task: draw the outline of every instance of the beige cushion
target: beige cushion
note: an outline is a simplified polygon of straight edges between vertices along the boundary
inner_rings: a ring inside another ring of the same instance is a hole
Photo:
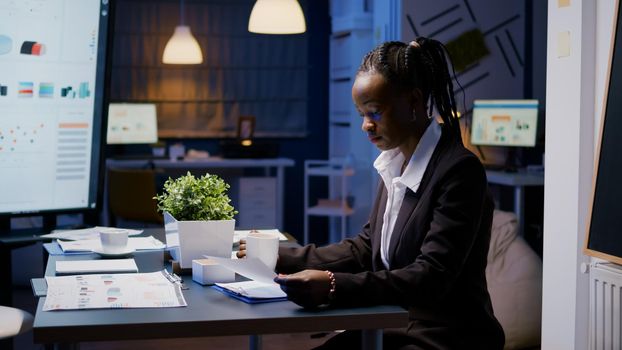
[[[26,332],[32,328],[33,318],[30,313],[14,308],[4,306],[0,306],[0,339],[11,337],[21,333]]]
[[[542,296],[542,262],[538,256],[518,234],[518,226],[515,214],[495,210],[493,221],[490,247],[486,272],[488,287],[492,302],[495,315],[504,329],[506,340],[505,349],[519,349],[540,345]]]

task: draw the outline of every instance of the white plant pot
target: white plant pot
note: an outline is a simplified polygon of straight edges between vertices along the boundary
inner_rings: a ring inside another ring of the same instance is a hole
[[[170,249],[172,257],[180,263],[181,268],[192,268],[192,260],[197,259],[202,259],[206,255],[220,257],[231,257],[235,223],[235,219],[227,220],[189,221],[178,221],[166,211],[164,215],[166,239],[167,247]]]

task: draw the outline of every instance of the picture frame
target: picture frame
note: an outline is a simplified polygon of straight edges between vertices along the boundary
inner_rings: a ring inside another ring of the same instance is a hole
[[[237,138],[241,140],[248,140],[252,139],[254,134],[255,128],[255,124],[256,120],[255,116],[249,115],[239,116],[238,120],[237,131]]]

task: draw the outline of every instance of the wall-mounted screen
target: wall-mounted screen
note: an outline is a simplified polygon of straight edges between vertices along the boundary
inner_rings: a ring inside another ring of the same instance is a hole
[[[155,104],[139,103],[110,103],[108,111],[107,144],[151,144],[158,142],[157,125],[157,117]]]
[[[102,129],[107,36],[110,13],[108,1],[96,0],[0,0],[0,216],[28,213],[71,212],[94,209],[98,201]]]
[[[471,142],[473,145],[492,146],[512,146],[533,147],[536,143],[536,132],[538,117],[538,100],[475,100],[473,106],[473,111],[471,131]]]

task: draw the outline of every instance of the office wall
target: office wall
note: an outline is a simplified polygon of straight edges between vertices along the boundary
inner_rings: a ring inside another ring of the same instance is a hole
[[[454,86],[458,107],[466,116],[463,120],[463,138],[466,146],[488,164],[504,164],[507,150],[501,147],[476,147],[470,144],[470,115],[473,99],[511,99],[532,98],[526,93],[524,82],[531,83],[531,58],[526,55],[532,44],[531,37],[526,37],[526,23],[532,23],[531,13],[526,12],[526,1],[503,2],[492,0],[473,0],[469,1],[455,0],[430,1],[420,0],[402,0],[401,37],[405,42],[419,36],[431,37],[447,44],[448,48],[455,47],[452,54],[458,80],[464,89],[464,95],[458,86]],[[482,39],[483,45],[479,47],[475,38]],[[477,46],[481,51],[465,49]]]
[[[458,86],[454,88],[458,96],[457,101],[460,107],[470,111],[473,99],[523,98],[524,93],[523,89],[526,39],[525,34],[526,13],[524,1],[503,2],[492,0],[463,1],[459,0],[428,1],[422,0],[405,0],[403,6],[401,36],[405,42],[419,36],[431,37],[444,43],[450,48],[452,44],[462,48],[470,48],[480,41],[468,37],[468,33],[476,33],[475,37],[480,38],[483,42],[482,50],[487,51],[480,56],[466,50],[455,50],[452,57],[458,78],[465,92],[464,100]]]
[[[307,51],[309,33],[294,35],[265,35],[250,33],[247,28],[248,19],[254,4],[254,0],[186,0],[182,15],[201,47],[203,55],[203,63],[194,65],[171,65],[162,63],[162,55],[166,44],[180,20],[180,3],[167,0],[118,0],[116,5],[110,97],[114,102],[155,102],[158,113],[159,137],[235,137],[238,116],[251,114],[256,117],[255,136],[298,137],[306,135],[307,85],[309,69]]]
[[[305,114],[305,133],[296,137],[280,137],[262,138],[262,141],[278,144],[279,156],[295,159],[296,167],[286,168],[284,229],[296,237],[302,240],[303,228],[303,164],[305,159],[326,159],[328,151],[328,90],[328,38],[330,31],[330,22],[328,6],[328,0],[313,0],[311,1],[300,1],[307,21],[306,48],[297,53],[305,56],[302,60],[306,62],[308,74],[306,79]],[[127,6],[147,9],[158,8],[158,4],[171,7],[171,14],[167,21],[169,30],[146,35],[147,38],[167,40],[178,20],[178,2],[166,0],[159,0],[153,3],[146,0],[122,0]],[[112,77],[112,87],[121,86],[124,78],[122,70],[127,66],[140,65],[146,60],[159,68],[161,64],[152,52],[149,58],[141,57],[141,50],[134,50],[135,56],[129,54],[117,56],[118,73]],[[182,137],[166,139],[167,143],[182,142],[187,149],[193,148],[207,151],[214,155],[218,155],[220,138],[187,138]],[[107,149],[109,155],[128,153],[143,153],[149,150],[144,146],[126,146]],[[190,24],[201,40],[208,40],[213,30],[207,23],[205,28],[195,27]],[[206,8],[206,2],[196,0],[187,2],[186,11],[198,11]],[[118,100],[132,100],[133,93],[123,93],[127,89],[117,91],[114,97]],[[184,68],[179,68],[183,74],[180,79],[192,80],[191,85],[202,84],[201,78],[191,77],[184,73]],[[121,36],[141,43],[140,37],[126,32]],[[189,20],[210,17],[205,14],[194,14]],[[265,51],[280,55],[279,51],[270,51],[271,45],[265,44]],[[229,0],[213,0],[210,4],[224,4]],[[252,34],[265,42],[269,36]],[[235,1],[234,5],[243,5],[251,1]],[[120,29],[131,27],[131,24],[118,24]],[[145,15],[146,20],[156,16],[151,12]],[[123,20],[132,21],[131,17],[123,16]],[[285,124],[289,121],[283,116],[282,123]],[[209,67],[203,67],[202,71],[209,71]],[[202,50],[209,50],[209,46],[205,45]],[[239,80],[238,85],[243,86],[244,82]],[[159,47],[160,53],[164,47]],[[287,72],[282,77],[287,78]],[[131,62],[124,62],[129,58]]]
[[[588,275],[580,273],[579,265],[590,260],[581,252],[585,235],[585,227],[590,197],[595,145],[595,136],[600,118],[607,64],[609,57],[609,41],[615,4],[614,0],[593,1],[589,0],[572,0],[567,7],[559,7],[561,1],[550,0],[548,10],[546,157],[544,225],[544,262],[542,340],[542,349],[587,349],[588,301]],[[569,47],[560,47],[559,37],[569,33]]]

